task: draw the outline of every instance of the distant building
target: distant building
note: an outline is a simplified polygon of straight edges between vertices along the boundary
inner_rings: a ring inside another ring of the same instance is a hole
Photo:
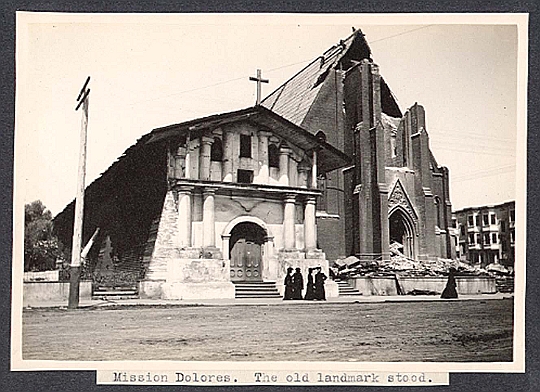
[[[505,266],[513,267],[515,258],[515,200],[500,204],[466,208],[453,212],[453,224],[458,236],[458,242],[456,246],[456,253],[459,258],[475,265],[485,266],[492,263],[499,263]]]

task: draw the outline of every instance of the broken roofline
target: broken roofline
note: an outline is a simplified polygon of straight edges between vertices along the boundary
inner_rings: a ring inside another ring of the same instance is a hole
[[[270,130],[280,136],[306,151],[317,150],[320,155],[320,168],[322,172],[327,172],[351,164],[351,160],[347,155],[326,142],[321,140],[305,129],[293,123],[267,108],[258,105],[253,107],[225,113],[213,115],[180,123],[154,129],[149,136],[151,136],[147,143],[153,143],[175,137],[187,132],[202,132],[208,129],[218,127],[233,122],[245,120],[249,120],[263,126],[266,130]]]
[[[323,61],[323,64],[331,60],[334,64],[328,68],[335,67],[344,58],[346,58],[348,53],[351,51],[355,39],[360,39],[359,44],[365,47],[367,54],[366,59],[373,63],[374,62],[371,49],[361,29],[356,29],[353,27],[354,32],[346,38],[341,40],[336,44],[324,51],[323,54],[315,58],[304,67],[269,94],[261,101],[263,105],[269,101],[277,94],[278,96],[270,107],[273,108],[286,85],[310,68],[314,63]],[[398,113],[400,118],[403,114],[398,105],[396,96],[392,91],[381,74],[381,88],[385,88],[388,90],[389,96]],[[358,64],[351,66],[351,69],[357,66]],[[354,62],[355,60],[349,59]]]

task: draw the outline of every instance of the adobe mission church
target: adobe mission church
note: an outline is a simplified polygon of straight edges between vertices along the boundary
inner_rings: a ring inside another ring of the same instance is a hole
[[[430,149],[423,106],[416,104],[402,113],[372,57],[370,49],[361,31],[357,31],[326,51],[254,107],[161,127],[143,136],[86,189],[84,216],[83,245],[100,227],[100,233],[87,259],[87,267],[97,283],[130,280],[138,286],[138,294],[144,298],[185,299],[231,298],[257,290],[283,291],[283,281],[288,267],[299,267],[306,278],[308,268],[319,266],[329,276],[329,262],[352,254],[365,261],[390,261],[390,243],[398,242],[405,256],[418,260],[455,257],[454,239],[451,235],[451,210],[448,168],[439,165]],[[74,205],[73,201],[54,220],[56,232],[64,244],[72,244]],[[338,296],[338,285],[330,279],[326,282],[327,297]]]

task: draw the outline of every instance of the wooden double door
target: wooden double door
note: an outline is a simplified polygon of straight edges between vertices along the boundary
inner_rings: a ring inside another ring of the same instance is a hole
[[[263,243],[264,245],[265,232],[261,227],[253,223],[241,223],[235,227],[231,233],[230,252],[230,273],[231,281],[262,281]]]

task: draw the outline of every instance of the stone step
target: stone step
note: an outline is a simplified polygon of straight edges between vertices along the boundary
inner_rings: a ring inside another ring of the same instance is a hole
[[[121,286],[100,286],[94,287],[92,295],[92,299],[107,300],[134,299],[139,299],[138,287],[134,285],[123,285]]]
[[[250,294],[245,294],[237,293],[235,296],[235,298],[282,298],[282,296],[278,293],[270,293],[264,294],[266,293]]]
[[[235,286],[235,298],[281,298],[281,296],[275,285],[275,282],[251,282],[234,282]]]
[[[93,294],[95,296],[101,295],[102,296],[113,296],[132,295],[138,295],[138,292],[135,290],[115,290],[113,291],[94,291]]]
[[[348,282],[339,280],[334,281],[338,284],[339,296],[361,296],[362,294],[356,289],[351,286]]]
[[[137,295],[92,295],[92,299],[95,300],[116,300],[135,299],[140,299],[139,295],[135,294]]]
[[[261,287],[255,286],[236,286],[236,291],[240,290],[243,291],[277,291],[276,286],[259,286]]]

